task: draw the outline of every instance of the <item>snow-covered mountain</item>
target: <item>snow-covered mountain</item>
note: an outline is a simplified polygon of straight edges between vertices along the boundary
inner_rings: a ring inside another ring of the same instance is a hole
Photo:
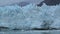
[[[32,3],[37,4],[39,3],[44,0],[0,0],[0,6],[4,6],[14,4],[20,4],[18,3],[22,2]]]

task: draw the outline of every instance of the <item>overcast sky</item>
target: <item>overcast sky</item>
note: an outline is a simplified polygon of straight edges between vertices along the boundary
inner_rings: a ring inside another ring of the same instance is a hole
[[[32,3],[36,3],[36,4],[42,1],[43,0],[0,0],[0,6],[5,5],[13,4],[14,3],[25,2]]]

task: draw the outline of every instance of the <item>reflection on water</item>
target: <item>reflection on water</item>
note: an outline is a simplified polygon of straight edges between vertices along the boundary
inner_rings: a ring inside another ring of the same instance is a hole
[[[49,32],[40,32],[43,34],[60,34],[60,31],[51,31]]]
[[[42,32],[42,34],[51,34],[51,32]]]
[[[60,31],[13,31],[3,32],[4,31],[0,32],[0,34],[60,34]]]

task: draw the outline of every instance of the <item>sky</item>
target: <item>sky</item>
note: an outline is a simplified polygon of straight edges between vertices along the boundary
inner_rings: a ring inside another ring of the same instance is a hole
[[[36,4],[44,0],[0,0],[0,6],[6,5],[10,5],[11,4],[23,2],[34,3]]]

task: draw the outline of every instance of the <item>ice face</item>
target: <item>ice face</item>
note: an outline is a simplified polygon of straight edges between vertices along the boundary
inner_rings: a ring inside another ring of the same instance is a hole
[[[17,22],[18,23],[20,18],[21,19],[23,18],[23,14],[21,8],[20,7],[16,5],[17,6],[10,6],[0,7],[0,21],[1,25],[0,23],[1,26],[10,27],[14,28]],[[23,20],[21,20],[21,21],[22,21]]]
[[[58,5],[54,8],[54,22],[52,26],[52,27],[56,28],[60,28],[60,10],[59,12],[60,8],[59,6],[60,6],[60,5]]]
[[[60,16],[59,11],[60,8],[59,7],[60,5],[54,6],[48,6],[44,3],[41,7],[39,7],[34,4],[30,4],[26,6],[22,7],[18,6],[19,5],[8,6],[0,7],[0,26],[8,27],[12,29],[16,28],[25,29],[38,28],[39,28],[46,27],[44,28],[49,27],[56,27],[60,26],[59,21],[60,23],[60,18],[59,14]]]

